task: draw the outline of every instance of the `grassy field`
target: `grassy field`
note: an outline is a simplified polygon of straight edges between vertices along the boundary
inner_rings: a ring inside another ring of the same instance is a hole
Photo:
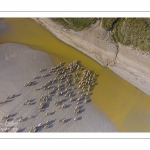
[[[89,27],[90,27],[90,25],[96,22],[97,18],[53,18],[54,21],[58,22],[64,26],[65,28],[69,29],[73,29],[75,31],[80,31]]]

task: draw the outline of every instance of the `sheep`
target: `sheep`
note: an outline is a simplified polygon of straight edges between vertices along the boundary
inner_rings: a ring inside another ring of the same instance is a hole
[[[60,102],[63,102],[65,100],[61,99]]]
[[[18,121],[20,122],[23,121],[22,117],[20,117]]]
[[[58,118],[58,122],[61,122],[63,120],[59,119]]]
[[[90,94],[87,92],[86,95],[87,96]]]
[[[88,101],[89,100],[84,100],[84,103],[87,103]]]
[[[51,94],[51,91],[49,91],[48,94]]]
[[[73,100],[71,97],[69,101],[72,102]]]
[[[74,110],[79,109],[80,106],[76,106],[75,108],[76,109]]]
[[[77,104],[78,105],[83,102],[78,101]]]
[[[33,117],[31,116],[27,117],[30,119]]]
[[[79,101],[81,99],[79,98],[75,101]]]
[[[40,123],[36,126],[39,127],[43,124],[41,123]]]
[[[62,119],[61,123],[62,121],[62,123],[66,123],[67,120],[66,119]]]
[[[81,112],[81,110],[80,109],[76,109],[74,112],[77,114]]]
[[[65,108],[68,106],[64,104],[60,107]]]
[[[48,112],[44,114],[47,116],[50,114]]]
[[[3,120],[5,119],[5,116],[4,116],[0,119]]]
[[[73,120],[76,121],[77,120],[77,116],[76,118],[75,116]]]
[[[50,120],[46,121],[46,125],[47,125],[51,122],[49,121]]]
[[[46,125],[45,124],[44,129],[48,128],[48,125]]]

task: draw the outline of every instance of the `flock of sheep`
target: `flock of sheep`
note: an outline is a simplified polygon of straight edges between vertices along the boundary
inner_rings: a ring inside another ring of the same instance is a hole
[[[38,92],[40,90],[46,90],[47,94],[46,95],[42,95],[39,99],[38,113],[50,108],[47,107],[50,102],[53,102],[55,106],[59,109],[66,109],[70,107],[70,103],[76,103],[75,106],[74,111],[73,111],[76,116],[72,119],[75,121],[79,120],[78,114],[82,113],[83,104],[89,103],[91,101],[90,97],[94,88],[94,87],[97,83],[97,75],[92,71],[86,69],[82,66],[81,66],[79,62],[75,60],[67,66],[65,66],[65,63],[60,63],[56,66],[51,68],[49,72],[45,74],[46,69],[40,69],[40,73],[43,73],[40,78],[47,78],[47,82],[43,85],[39,87],[34,89],[35,92]],[[32,126],[29,130],[29,132],[37,132],[40,127],[44,125],[44,128],[48,128],[51,126],[52,122],[53,121],[47,120],[44,124],[41,122],[35,126]],[[25,88],[36,85],[39,78],[40,77],[36,76],[32,78],[38,80],[36,81],[30,81],[25,84],[24,85]],[[4,122],[8,122],[11,117],[11,114],[7,114],[0,119]],[[23,105],[30,105],[34,104],[34,101],[29,99],[25,99]],[[68,118],[57,118],[58,122],[63,124],[68,122]],[[14,95],[9,97],[4,101],[0,104],[4,104],[11,99],[16,97],[20,95]],[[23,122],[23,118],[21,116],[18,120],[19,122]],[[45,117],[50,113],[46,112]],[[9,132],[8,128],[5,132]],[[54,78],[51,77],[52,73],[54,77]],[[28,116],[29,119],[32,116]],[[18,130],[15,132],[19,132],[19,128]]]

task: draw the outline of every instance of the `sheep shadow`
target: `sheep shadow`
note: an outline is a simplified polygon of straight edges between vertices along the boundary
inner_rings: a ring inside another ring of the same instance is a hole
[[[78,107],[79,109],[83,108],[84,105]]]
[[[53,124],[51,124],[51,126],[50,124],[48,128],[52,128],[53,126]]]
[[[79,99],[81,100],[79,101],[83,101],[85,98],[85,97],[83,97]]]
[[[45,76],[51,76],[53,74],[49,73]]]
[[[75,93],[71,95],[71,97],[75,97],[77,95]]]
[[[52,115],[53,115],[57,112],[55,111],[54,111],[49,114]]]
[[[23,119],[23,122],[28,120],[28,117],[27,117]]]
[[[27,128],[21,128],[23,129],[19,129],[18,132],[22,132]]]
[[[84,109],[82,109],[81,108],[80,113],[83,113],[85,111],[85,107]]]
[[[38,76],[33,79],[40,79],[41,77],[42,76]]]
[[[53,121],[52,119],[49,123],[50,125],[54,123],[56,120],[55,118]]]
[[[13,118],[9,118],[8,117],[7,122],[12,121],[13,121]]]
[[[77,100],[77,98],[73,98],[75,99],[72,99],[72,102]]]
[[[13,98],[21,96],[21,94],[16,94],[18,95],[13,96]]]
[[[7,103],[12,101],[16,99],[10,98],[12,99],[8,99],[3,103]],[[1,104],[2,104],[2,103],[1,102]]]
[[[30,102],[32,102],[36,99],[31,99]]]
[[[83,101],[76,102],[79,104],[77,105],[79,105],[83,103]]]
[[[37,81],[33,81],[32,84],[32,85],[36,85],[38,82]]]
[[[69,99],[67,98],[65,98],[64,97],[63,102],[65,102]]]
[[[72,120],[72,118],[66,119],[66,120],[65,124],[66,123]]]
[[[41,72],[43,72],[47,70],[46,68],[44,69],[42,69]]]
[[[37,128],[37,132],[40,131],[42,131],[44,127],[46,124],[45,123],[43,124],[39,127]]]
[[[31,116],[31,119],[35,118],[37,115],[33,115],[35,116]]]
[[[68,108],[72,105],[70,104],[68,104],[64,107],[67,108]]]
[[[52,101],[52,97],[49,97],[48,100],[49,102]]]
[[[12,116],[10,117],[13,117],[17,115],[19,113],[15,113],[10,115]]]
[[[85,102],[88,103],[92,102],[91,101],[91,99],[89,99]]]
[[[32,102],[31,105],[37,104],[36,103],[36,102]]]
[[[82,116],[81,116],[76,119],[78,120],[82,120]]]

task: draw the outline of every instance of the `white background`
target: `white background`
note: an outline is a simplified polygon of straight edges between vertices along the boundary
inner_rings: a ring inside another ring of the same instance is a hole
[[[144,16],[148,17],[150,16],[149,1],[147,0],[135,1],[137,0],[91,0],[93,1],[85,0],[1,0],[0,5],[0,17],[65,17],[116,17],[146,17]],[[16,12],[19,11],[21,12]],[[70,11],[72,12],[67,12]],[[130,12],[125,12],[128,11]]]
[[[150,10],[148,0],[136,1],[132,0],[102,0],[104,1],[98,0],[94,0],[90,1],[84,0],[39,0],[1,0],[0,5],[1,6],[0,11],[0,17],[150,17]],[[145,149],[143,150],[149,149],[149,139],[145,139],[146,138],[150,138],[150,133],[45,133],[27,133],[21,134],[23,133],[7,134],[1,133],[0,135],[1,141],[0,139],[1,149],[13,149],[17,150],[24,149],[43,149],[41,150],[48,149],[63,149],[68,150],[81,149],[83,150],[88,149],[92,150],[101,149],[106,150],[104,149],[115,150],[123,150],[134,149],[138,150]],[[56,139],[44,139],[46,138],[58,138]],[[12,139],[5,139],[3,138],[14,138]],[[134,139],[136,138],[143,138],[143,139]],[[35,139],[36,138],[44,138],[42,139]],[[64,139],[57,139],[59,138],[66,138]],[[89,137],[91,139],[84,139]],[[82,137],[83,139],[77,139]],[[24,138],[29,138],[27,139],[22,139]],[[35,138],[33,139],[28,139],[30,138]]]
[[[90,1],[86,0],[63,0],[2,0],[4,1],[1,0],[1,11],[149,11],[149,1],[147,0],[138,1],[128,0],[102,0],[104,1],[98,0],[94,0]]]

